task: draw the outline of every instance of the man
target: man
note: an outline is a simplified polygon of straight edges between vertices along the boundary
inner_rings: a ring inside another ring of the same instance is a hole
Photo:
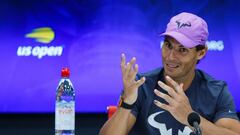
[[[193,134],[193,127],[190,126],[187,120],[189,114],[196,111],[200,116],[200,126],[203,135],[240,135],[240,125],[236,113],[232,97],[229,92],[226,83],[223,81],[219,81],[214,79],[202,71],[195,68],[197,64],[205,55],[207,51],[206,43],[208,36],[207,24],[202,18],[190,13],[180,13],[171,19],[167,26],[166,32],[160,35],[165,37],[164,43],[162,47],[162,55],[163,67],[144,74],[137,74],[139,65],[135,64],[137,58],[132,58],[130,62],[126,64],[125,55],[122,53],[121,66],[124,89],[121,97],[122,101],[116,113],[105,123],[100,132],[100,135],[124,135],[128,134],[145,135],[188,135]]]

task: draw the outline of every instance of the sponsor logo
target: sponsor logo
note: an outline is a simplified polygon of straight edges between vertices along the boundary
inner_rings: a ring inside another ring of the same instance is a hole
[[[19,46],[17,50],[17,55],[20,56],[34,56],[40,59],[45,56],[61,56],[63,51],[63,47],[61,46],[33,46],[35,47],[29,46]]]
[[[208,50],[215,51],[223,51],[224,47],[224,42],[220,40],[218,41],[210,40],[212,41],[207,41],[206,43],[208,47]]]
[[[32,32],[25,35],[26,38],[31,38],[35,39],[35,41],[44,44],[42,45],[36,45],[32,44],[28,45],[18,46],[17,52],[17,56],[23,56],[28,57],[33,56],[38,58],[39,59],[43,58],[45,56],[50,56],[52,57],[57,56],[61,56],[63,51],[63,46],[61,45],[52,45],[48,43],[50,43],[54,40],[55,34],[53,30],[49,27],[43,27],[41,28],[37,28],[33,30],[32,31]]]
[[[54,40],[55,34],[53,30],[49,27],[44,27],[40,28],[37,28],[32,30],[32,32],[25,35],[26,38],[31,38],[35,39],[36,42],[45,43],[43,44],[49,43]]]
[[[176,22],[178,29],[182,28],[183,27],[191,27],[191,23],[189,22],[184,22],[186,23],[180,22],[178,19]]]
[[[161,112],[157,112],[152,114],[148,117],[148,123],[153,127],[159,130],[159,133],[162,135],[172,135],[172,128],[168,129],[167,128],[165,123],[161,123],[155,120],[155,117],[158,115],[160,115],[166,111],[159,111]],[[192,131],[188,126],[185,126],[183,130],[184,131],[178,130],[178,135],[190,135]]]

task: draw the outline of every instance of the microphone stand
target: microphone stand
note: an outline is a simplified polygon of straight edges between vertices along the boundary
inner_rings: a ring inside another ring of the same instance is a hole
[[[199,115],[195,112],[193,112],[189,114],[187,120],[188,118],[188,122],[190,126],[194,127],[194,133],[197,135],[202,135],[201,129],[200,129],[199,125],[201,120]]]
[[[193,125],[195,131],[194,131],[196,135],[202,135],[202,134],[201,130],[197,122],[194,122]]]

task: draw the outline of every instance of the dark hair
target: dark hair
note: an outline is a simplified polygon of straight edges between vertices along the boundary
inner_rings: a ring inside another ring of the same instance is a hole
[[[196,51],[198,51],[202,50],[206,48],[206,45],[198,45],[194,48],[196,48]],[[200,60],[199,61],[198,59],[197,64],[199,64]]]

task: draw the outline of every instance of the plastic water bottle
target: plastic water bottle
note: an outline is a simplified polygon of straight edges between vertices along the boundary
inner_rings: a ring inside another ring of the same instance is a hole
[[[75,94],[73,86],[69,78],[70,74],[70,70],[67,68],[63,68],[61,72],[61,79],[57,88],[56,95],[55,115],[55,135],[74,135],[75,129]]]

